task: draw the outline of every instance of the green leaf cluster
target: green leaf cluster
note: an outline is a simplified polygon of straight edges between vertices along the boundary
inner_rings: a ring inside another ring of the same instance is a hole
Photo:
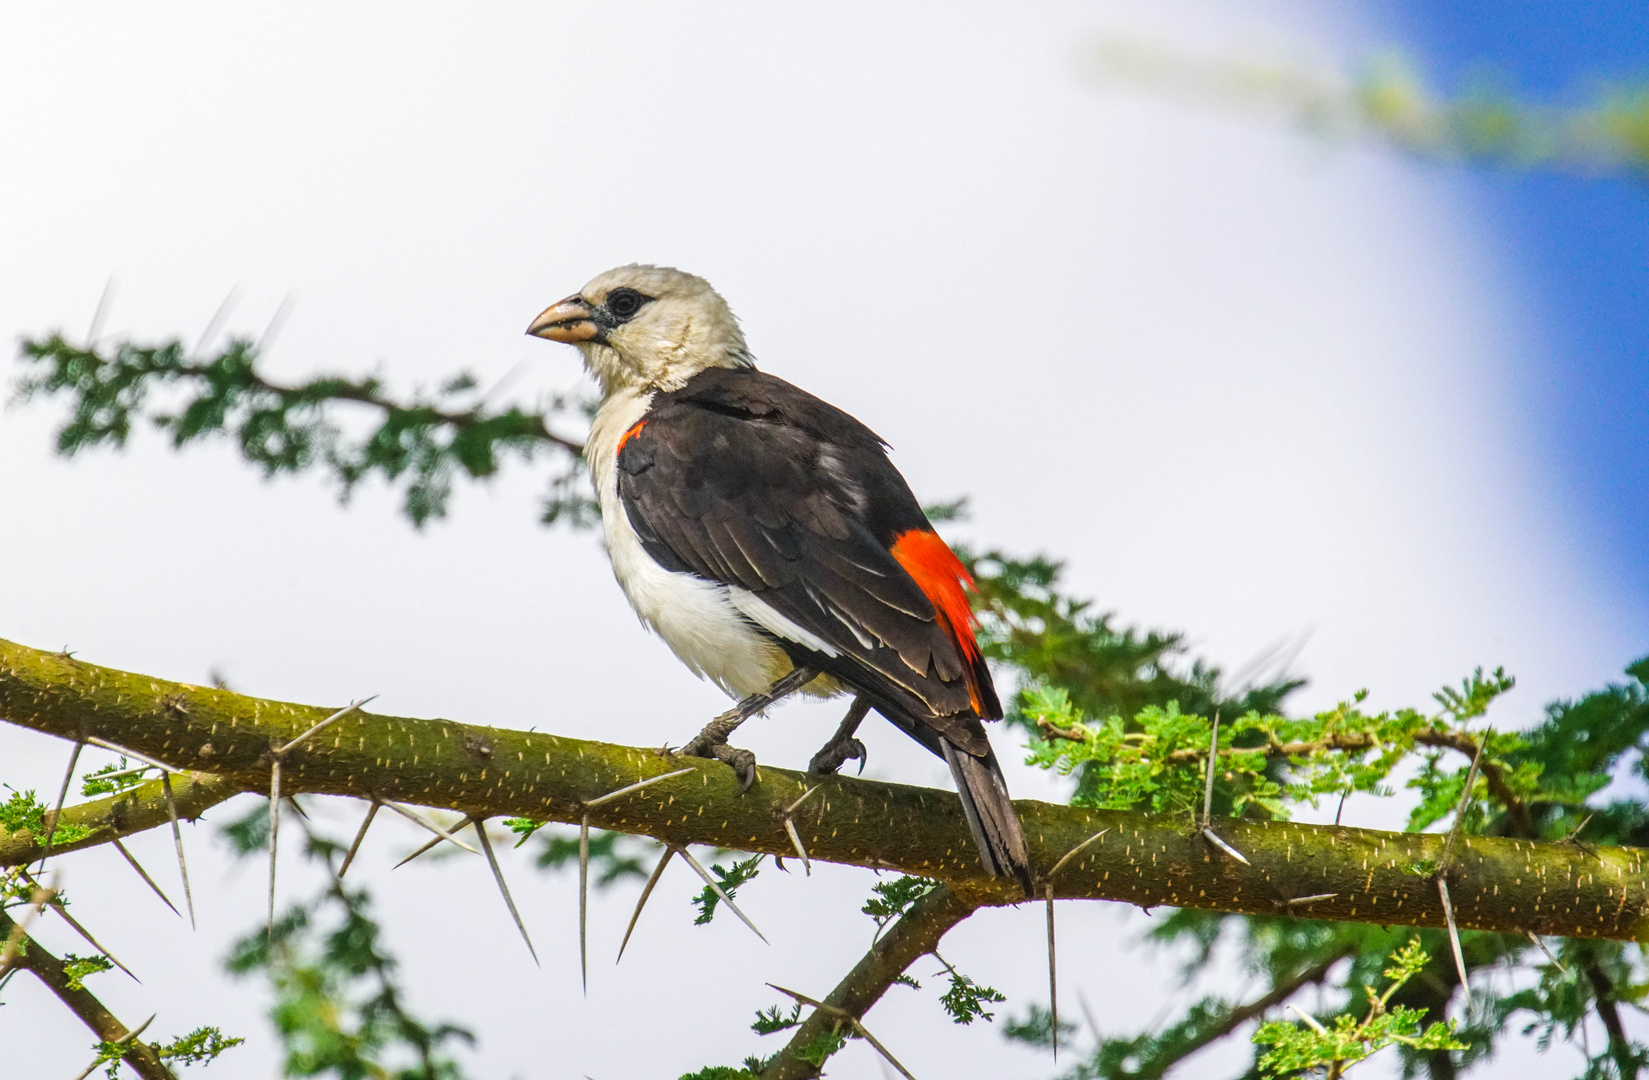
[[[1322,1068],[1330,1078],[1338,1077],[1348,1066],[1364,1060],[1383,1049],[1400,1044],[1414,1051],[1433,1052],[1467,1049],[1454,1036],[1453,1021],[1440,1021],[1423,1027],[1425,1012],[1390,1003],[1394,994],[1425,967],[1429,958],[1417,939],[1403,946],[1383,973],[1389,982],[1384,992],[1375,997],[1370,989],[1370,1009],[1361,1021],[1344,1014],[1333,1017],[1327,1026],[1313,1019],[1299,1024],[1276,1021],[1264,1023],[1251,1039],[1257,1044],[1272,1047],[1257,1062],[1262,1074],[1271,1077],[1291,1076]]]
[[[62,958],[68,988],[72,990],[84,990],[83,979],[87,976],[112,969],[114,965],[108,957],[100,954],[82,957],[72,953],[65,953]]]
[[[967,1025],[978,1019],[989,1021],[994,1020],[994,1013],[984,1008],[988,1004],[1005,1002],[1005,997],[994,988],[977,983],[970,977],[945,964],[945,968],[950,980],[950,986],[940,998],[942,1006],[956,1024]]]
[[[904,875],[891,881],[877,882],[872,888],[873,894],[861,908],[861,912],[871,917],[876,922],[877,936],[894,920],[905,914],[914,903],[937,887],[937,882],[927,879],[909,875]]]
[[[1,785],[12,793],[4,802],[0,802],[0,827],[9,832],[27,831],[37,837],[46,833],[46,816],[51,810],[38,799],[33,789],[20,791],[7,784]],[[51,841],[54,846],[71,843],[90,835],[90,829],[65,822],[56,826],[52,831]]]
[[[729,899],[736,897],[738,888],[759,875],[759,863],[764,859],[765,855],[756,855],[736,862],[728,869],[717,863],[713,863],[710,869]],[[694,925],[705,925],[712,921],[721,899],[720,895],[707,884],[693,899],[692,903],[700,909],[694,920]]]

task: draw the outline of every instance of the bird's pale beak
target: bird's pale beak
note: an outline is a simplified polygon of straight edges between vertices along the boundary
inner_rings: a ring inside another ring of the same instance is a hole
[[[590,305],[580,296],[575,294],[546,309],[530,324],[527,334],[558,342],[575,343],[596,339],[601,329],[593,319]]]

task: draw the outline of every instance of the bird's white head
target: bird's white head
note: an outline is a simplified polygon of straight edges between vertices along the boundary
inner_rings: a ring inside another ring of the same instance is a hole
[[[528,334],[578,346],[588,370],[600,381],[605,396],[626,389],[677,389],[698,372],[711,367],[750,367],[754,365],[737,321],[726,302],[705,279],[671,268],[637,264],[615,268],[596,277],[577,293],[549,307],[530,324]]]

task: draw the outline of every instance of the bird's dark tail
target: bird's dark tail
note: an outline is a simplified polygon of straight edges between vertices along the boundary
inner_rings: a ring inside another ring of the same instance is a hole
[[[1020,823],[994,752],[978,757],[957,748],[947,739],[940,737],[943,756],[950,769],[984,867],[992,876],[1017,879],[1028,897],[1035,896],[1028,855]]]

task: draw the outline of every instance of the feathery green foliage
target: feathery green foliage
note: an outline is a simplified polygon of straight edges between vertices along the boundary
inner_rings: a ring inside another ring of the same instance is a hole
[[[27,830],[37,836],[46,831],[46,816],[51,810],[39,800],[34,789],[20,791],[7,784],[0,784],[12,793],[4,802],[0,802],[0,827],[12,832]],[[64,822],[52,829],[52,844],[59,845],[71,843],[89,834],[87,829]]]
[[[465,1074],[448,1049],[449,1044],[474,1042],[469,1031],[449,1023],[426,1023],[406,1011],[394,960],[381,943],[381,929],[371,914],[368,893],[350,889],[330,873],[340,852],[338,844],[311,835],[305,853],[326,865],[330,881],[312,900],[293,905],[277,919],[270,934],[260,926],[236,943],[226,963],[229,971],[239,976],[263,975],[276,996],[271,1017],[285,1050],[283,1066],[287,1077],[332,1076],[342,1080],[461,1080]]]
[[[718,863],[713,863],[710,870],[729,899],[734,899],[740,886],[755,878],[759,873],[759,865],[765,855],[755,855],[748,858],[734,862],[731,868],[724,868]],[[694,898],[692,903],[700,909],[694,920],[694,925],[704,925],[712,921],[721,899],[720,895],[707,884]]]
[[[1412,941],[1392,958],[1392,964],[1382,972],[1389,982],[1384,992],[1376,996],[1369,994],[1369,1010],[1360,1022],[1345,1014],[1334,1018],[1330,1027],[1308,1017],[1300,1024],[1274,1021],[1263,1024],[1253,1037],[1253,1043],[1273,1047],[1258,1060],[1260,1071],[1270,1077],[1291,1076],[1322,1068],[1331,1079],[1339,1076],[1347,1066],[1364,1060],[1386,1047],[1400,1044],[1412,1050],[1438,1052],[1467,1048],[1453,1037],[1453,1021],[1440,1021],[1423,1027],[1425,1012],[1390,1003],[1394,994],[1425,967],[1429,957],[1417,941]]]
[[[416,526],[446,515],[455,476],[481,480],[494,475],[509,456],[529,462],[547,451],[558,464],[544,508],[545,522],[587,523],[594,512],[576,443],[553,433],[549,424],[579,410],[578,404],[558,396],[539,408],[490,407],[475,378],[466,372],[446,380],[434,392],[420,391],[405,403],[394,398],[379,377],[320,376],[296,385],[279,384],[258,372],[259,346],[248,339],[236,339],[210,357],[193,357],[179,340],[149,346],[120,342],[106,348],[72,345],[60,335],[24,342],[22,358],[34,368],[17,383],[18,401],[67,394],[72,414],[58,433],[57,450],[67,457],[98,446],[123,447],[140,420],[167,432],[177,449],[213,436],[232,437],[244,459],[268,477],[318,470],[332,478],[345,500],[361,482],[374,477],[402,486],[404,511]]]

